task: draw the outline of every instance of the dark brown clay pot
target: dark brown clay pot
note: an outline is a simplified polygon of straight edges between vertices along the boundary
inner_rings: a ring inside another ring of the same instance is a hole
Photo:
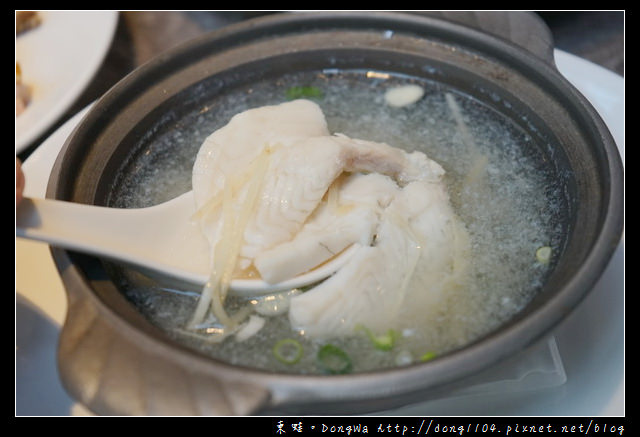
[[[376,372],[337,376],[287,375],[234,366],[201,355],[169,340],[138,313],[108,277],[99,259],[58,249],[51,249],[69,296],[68,315],[61,334],[59,349],[59,373],[68,392],[96,413],[108,415],[221,415],[290,412],[298,414],[359,413],[389,408],[421,400],[526,349],[562,321],[587,294],[607,264],[620,239],[623,225],[623,169],[614,141],[596,111],[553,66],[551,39],[546,29],[531,15],[519,13],[436,14],[432,15],[354,12],[334,13],[275,14],[225,28],[170,51],[127,76],[94,105],[69,138],[55,164],[47,193],[48,197],[93,204],[105,204],[115,178],[140,137],[158,127],[161,119],[192,110],[203,96],[211,98],[222,88],[303,69],[316,70],[324,68],[384,70],[426,78],[447,84],[482,101],[511,118],[548,149],[549,163],[563,179],[568,207],[565,243],[558,261],[546,284],[530,304],[504,326],[466,347],[426,363]]]

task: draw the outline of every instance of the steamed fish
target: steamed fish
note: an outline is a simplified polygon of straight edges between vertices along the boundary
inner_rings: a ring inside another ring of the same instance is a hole
[[[352,245],[367,246],[372,244],[380,217],[381,212],[389,203],[397,190],[397,186],[393,180],[387,176],[375,173],[365,174],[358,173],[336,179],[330,187],[326,197],[318,206],[312,215],[295,237],[261,253],[255,258],[254,263],[262,278],[270,282],[278,282],[308,271],[338,254]]]
[[[441,185],[417,180],[399,190],[387,207],[380,211],[375,239],[371,245],[361,247],[343,268],[314,288],[291,299],[289,316],[292,326],[313,337],[329,337],[353,333],[358,325],[365,326],[372,331],[381,334],[391,329],[398,331],[415,326],[421,318],[434,316],[447,297],[448,292],[462,285],[466,277],[469,241],[466,232],[449,205],[446,193]]]
[[[206,218],[202,222],[211,245],[215,247],[223,236],[222,198],[226,187],[237,204],[242,206],[249,216],[247,225],[243,231],[244,241],[240,251],[239,267],[246,270],[260,253],[293,238],[300,230],[320,202],[334,180],[344,172],[374,172],[389,175],[403,184],[418,179],[435,180],[444,173],[442,168],[419,153],[410,154],[382,143],[352,139],[342,135],[329,135],[324,117],[316,104],[307,100],[298,100],[289,103],[252,109],[235,116],[229,124],[215,132],[206,139],[198,154],[194,165],[192,183],[197,208]],[[260,184],[262,190],[251,209],[247,203],[248,189],[252,181]],[[258,183],[259,172],[253,167],[256,162],[264,164],[264,173]]]

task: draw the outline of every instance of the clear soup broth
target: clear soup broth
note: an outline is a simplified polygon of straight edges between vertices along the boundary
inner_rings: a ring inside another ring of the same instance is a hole
[[[244,341],[229,339],[220,343],[208,341],[205,334],[191,332],[185,328],[195,308],[201,290],[164,284],[117,265],[110,265],[110,272],[124,295],[155,325],[176,341],[206,355],[237,365],[289,373],[322,373],[326,370],[319,365],[317,353],[328,342],[344,351],[349,357],[352,372],[369,371],[420,362],[460,348],[497,328],[525,307],[540,289],[563,242],[566,219],[565,197],[552,167],[546,164],[542,150],[529,135],[500,113],[477,100],[444,85],[418,78],[397,75],[371,74],[361,71],[297,72],[276,81],[265,81],[229,90],[144,139],[122,173],[111,194],[110,205],[125,208],[148,206],[168,200],[191,189],[191,171],[196,154],[205,138],[215,130],[226,124],[232,116],[249,108],[284,102],[290,89],[296,85],[314,91],[311,97],[324,111],[331,132],[389,144],[409,151],[420,150],[446,170],[446,182],[452,204],[469,232],[472,252],[472,279],[453,301],[444,317],[426,318],[421,325],[394,336],[393,346],[387,350],[378,349],[365,334],[320,341],[308,339],[291,328],[286,313],[286,299],[274,296],[254,302],[266,321],[262,329]],[[404,84],[417,84],[425,90],[422,99],[405,107],[392,107],[385,103],[385,90]],[[282,339],[295,339],[302,348],[302,354],[294,364],[284,363],[273,354],[273,347]],[[547,263],[535,254],[543,247],[551,247],[551,260]],[[228,297],[228,306],[247,304]]]

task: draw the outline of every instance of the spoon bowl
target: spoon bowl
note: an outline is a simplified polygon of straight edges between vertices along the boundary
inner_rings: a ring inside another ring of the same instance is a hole
[[[136,267],[153,276],[161,276],[179,280],[196,285],[205,285],[211,276],[209,244],[198,224],[191,219],[196,210],[193,192],[189,191],[166,202],[151,207],[127,209],[96,206],[57,200],[27,197],[22,200],[16,212],[16,236],[48,243],[54,246],[120,261]],[[230,290],[237,295],[248,297],[301,287],[318,282],[336,272],[357,249],[357,245],[352,245],[334,258],[303,274],[277,283],[270,283],[260,279],[235,279],[231,281]]]

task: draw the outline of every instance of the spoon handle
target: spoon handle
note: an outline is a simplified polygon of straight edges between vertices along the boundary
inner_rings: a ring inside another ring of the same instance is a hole
[[[48,199],[24,198],[16,210],[16,237],[30,239],[49,243],[54,246],[68,249],[100,254],[118,252],[128,243],[126,232],[122,231],[128,227],[123,222],[128,216],[118,209],[105,207],[87,205],[64,201]],[[117,232],[113,231],[115,227],[119,228]]]
[[[56,247],[120,261],[137,266],[148,272],[160,272],[167,276],[198,284],[204,284],[209,276],[209,266],[208,243],[199,228],[190,219],[193,209],[193,197],[190,191],[170,201],[146,208],[115,208],[83,204],[53,199],[23,198],[16,211],[16,237],[40,241]]]

